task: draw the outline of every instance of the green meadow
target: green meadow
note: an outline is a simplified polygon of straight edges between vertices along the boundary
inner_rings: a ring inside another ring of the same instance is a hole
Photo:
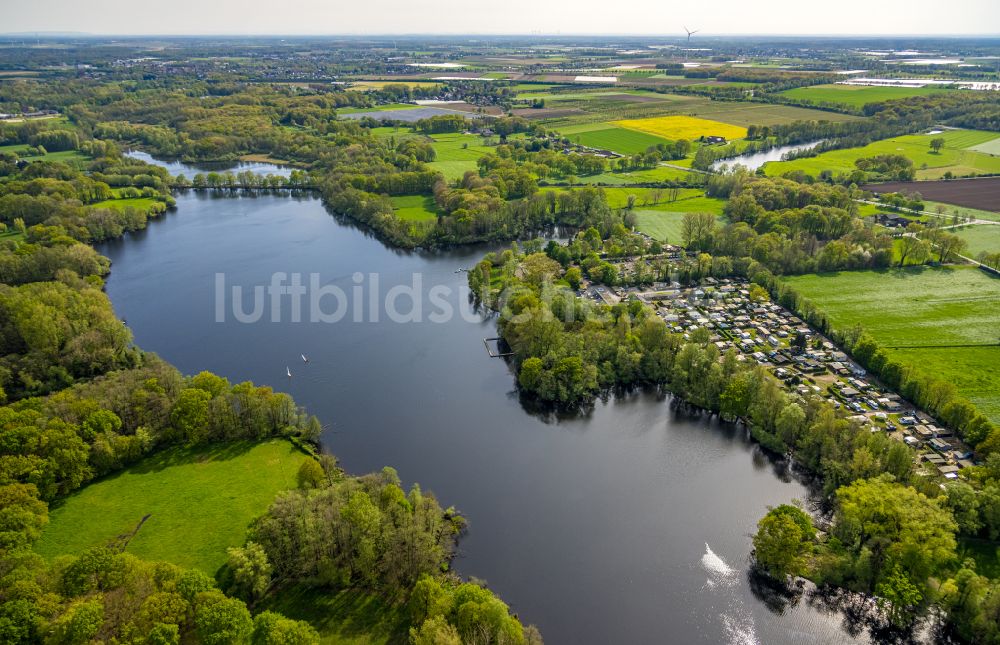
[[[992,221],[1000,221],[1000,212],[994,212],[944,203],[924,200],[924,210],[929,212],[936,213],[939,205],[943,207],[945,216],[950,217],[957,212],[960,217],[965,217],[970,215],[974,218]],[[997,204],[997,208],[1000,209],[1000,204]]]
[[[636,198],[634,206],[635,210],[649,210],[653,211],[682,213],[689,212],[710,212],[720,216],[726,200],[716,198],[706,197],[702,189],[679,189],[676,201],[668,201],[670,191],[666,189],[619,187],[602,187],[608,203],[611,208],[626,208],[628,203],[628,196],[633,194]],[[555,187],[542,187],[539,192],[558,192],[566,189]],[[658,198],[654,197],[657,190],[660,194]]]
[[[818,103],[839,103],[856,108],[862,108],[865,104],[915,96],[921,96],[948,91],[937,88],[915,88],[862,86],[830,84],[796,88],[782,92],[780,94],[794,99],[812,101]]]
[[[896,359],[956,384],[960,391],[994,421],[1000,421],[1000,279],[972,266],[934,268],[920,267],[874,271],[858,271],[786,277],[784,281],[826,313],[835,329],[844,329],[860,323]]]
[[[436,205],[432,196],[420,195],[407,195],[405,196],[394,196],[391,199],[396,217],[406,221],[419,221],[434,220],[438,217]]]
[[[561,129],[560,133],[574,143],[590,147],[611,150],[618,153],[627,155],[643,153],[650,147],[663,143],[668,143],[668,140],[649,134],[616,126],[609,123],[595,123],[578,126],[571,126]]]
[[[71,164],[83,164],[91,159],[82,152],[75,150],[69,150],[67,151],[49,152],[41,156],[22,157],[28,161],[46,161],[61,162]],[[26,144],[14,144],[12,145],[0,146],[0,154],[7,152],[11,152],[21,156],[30,146]]]
[[[92,208],[106,208],[120,211],[129,207],[143,210],[147,210],[157,203],[157,199],[147,198],[126,198],[124,199],[111,199],[98,202],[88,205]]]
[[[449,182],[460,178],[468,171],[478,171],[477,160],[482,156],[494,150],[491,146],[483,145],[482,137],[457,133],[429,135],[436,154],[435,161],[427,164],[430,168],[440,171]]]
[[[967,256],[975,258],[981,252],[1000,253],[1000,225],[990,224],[979,224],[948,230],[966,241],[968,245]]]
[[[287,441],[275,439],[261,443],[244,442],[204,448],[175,448],[156,454],[121,472],[88,485],[50,508],[50,521],[36,547],[37,552],[47,558],[80,552],[90,547],[106,545],[132,533],[144,517],[149,516],[129,542],[126,550],[144,559],[166,561],[214,574],[227,558],[226,548],[242,544],[249,522],[266,511],[278,492],[296,487],[298,469],[307,456]]]
[[[908,135],[877,141],[863,147],[829,151],[816,156],[789,161],[770,162],[765,165],[765,171],[770,176],[779,176],[787,172],[799,170],[814,176],[825,170],[846,174],[856,169],[855,162],[859,158],[890,154],[900,154],[912,160],[917,171],[916,179],[939,179],[948,171],[957,176],[964,176],[987,173],[1000,173],[1000,158],[969,149],[974,146],[998,138],[996,133],[967,130],[955,130],[933,135],[924,134]],[[939,137],[945,139],[945,147],[939,152],[930,151],[930,140]]]

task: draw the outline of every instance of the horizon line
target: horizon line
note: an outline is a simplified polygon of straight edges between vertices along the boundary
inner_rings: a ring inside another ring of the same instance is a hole
[[[574,37],[616,37],[684,39],[684,34],[641,32],[461,32],[315,32],[200,32],[196,33],[82,32],[54,30],[22,30],[14,32],[0,32],[0,38],[23,37],[48,38],[180,38],[213,37],[303,38],[366,37],[526,37],[530,38],[547,37],[569,38]],[[782,37],[787,38],[808,37],[856,39],[871,38],[991,38],[1000,39],[1000,32],[988,33],[890,33],[879,32],[865,33],[823,33],[757,32],[699,32],[699,38],[744,37]]]

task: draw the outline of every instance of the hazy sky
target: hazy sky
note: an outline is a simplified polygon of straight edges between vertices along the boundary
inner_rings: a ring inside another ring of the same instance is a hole
[[[99,34],[251,34],[524,33],[679,34],[683,25],[712,34],[1000,34],[1000,0],[819,0],[692,0],[684,3],[676,0],[223,0],[168,0],[159,3],[111,0],[5,0],[0,32],[75,31]]]

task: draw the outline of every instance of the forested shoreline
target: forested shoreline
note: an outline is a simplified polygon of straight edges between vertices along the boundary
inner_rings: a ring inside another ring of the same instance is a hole
[[[387,87],[365,92],[203,78],[129,78],[104,83],[80,76],[44,83],[16,79],[0,86],[0,105],[57,110],[59,118],[0,125],[0,143],[18,150],[0,154],[0,576],[0,639],[5,642],[314,643],[321,637],[312,626],[265,609],[288,589],[347,590],[374,595],[406,613],[408,638],[415,644],[540,643],[542,637],[482,584],[463,581],[449,569],[465,520],[416,484],[406,491],[393,469],[351,477],[318,448],[323,425],[282,393],[204,372],[189,377],[136,346],[102,289],[111,266],[91,245],[139,230],[174,206],[171,189],[314,189],[329,210],[367,226],[394,248],[419,248],[526,240],[504,252],[490,254],[469,271],[469,286],[483,304],[499,313],[498,330],[511,349],[518,390],[550,406],[577,409],[610,392],[650,386],[729,420],[743,420],[761,446],[792,458],[819,481],[833,521],[820,532],[806,512],[789,504],[774,508],[760,521],[754,541],[756,565],[781,584],[796,576],[876,597],[886,626],[904,631],[929,612],[942,611],[952,633],[969,642],[1000,642],[1000,583],[959,558],[960,540],[1000,538],[1000,430],[943,382],[894,362],[864,330],[831,329],[823,313],[780,282],[783,275],[953,261],[966,248],[958,236],[921,221],[899,232],[862,221],[860,183],[915,177],[914,162],[895,153],[857,159],[853,172],[764,178],[741,168],[705,177],[674,166],[654,180],[631,183],[670,191],[697,185],[720,212],[687,212],[680,220],[680,248],[636,233],[636,194],[616,204],[599,184],[687,158],[695,144],[682,137],[618,155],[578,143],[522,116],[435,116],[409,123],[388,118],[340,119],[349,111],[444,94],[442,87]],[[47,522],[47,509],[83,487],[171,447],[216,445],[284,438],[311,455],[298,474],[298,488],[283,492],[253,524],[216,578],[103,547],[47,562],[31,549]],[[594,304],[575,293],[584,281],[610,287],[734,277],[749,280],[753,299],[780,303],[832,338],[880,379],[954,428],[980,459],[959,482],[944,482],[916,465],[910,447],[862,428],[819,395],[790,395],[770,372],[717,348],[706,329],[674,334],[643,303]],[[733,155],[819,139],[825,142],[800,157],[857,146],[937,124],[999,130],[994,99],[958,92],[843,108],[868,119],[838,123],[813,120],[747,128],[748,143],[699,147],[690,163],[696,170]],[[297,167],[288,179],[227,173],[178,177],[120,153],[131,145],[170,160],[221,162],[258,154]],[[834,77],[732,69],[721,80],[765,84],[754,102],[794,103],[776,92]],[[435,135],[465,135],[480,149],[473,167],[447,177],[436,163]],[[447,91],[482,106],[511,104],[512,89],[456,80]],[[431,216],[401,218],[396,198],[426,197]],[[749,100],[743,87],[676,89],[677,93]],[[571,234],[566,244],[526,239],[555,226]]]
[[[143,643],[318,643],[320,636],[311,625],[254,607],[292,585],[375,594],[410,617],[414,642],[457,642],[482,635],[512,643],[541,643],[537,630],[524,628],[501,601],[486,588],[462,581],[448,569],[464,520],[415,486],[406,493],[392,470],[360,477],[346,475],[332,456],[317,452],[322,426],[284,394],[248,382],[235,384],[208,372],[185,378],[164,361],[137,348],[127,327],[117,319],[102,288],[110,264],[89,245],[139,230],[174,204],[169,191],[174,182],[164,170],[121,155],[116,144],[98,139],[67,142],[92,158],[84,167],[11,155],[0,158],[0,223],[9,234],[0,242],[0,404],[0,558],[0,639],[7,643],[113,641]],[[172,446],[222,446],[241,441],[261,441],[271,437],[288,438],[310,455],[299,472],[299,489],[282,493],[268,512],[254,523],[247,544],[230,550],[229,562],[217,577],[165,563],[141,561],[113,544],[47,562],[31,550],[46,525],[48,508],[94,480],[123,471]],[[75,130],[46,131],[45,124],[30,123],[0,131],[4,139],[44,146],[76,137]],[[302,533],[302,519],[322,528]]]

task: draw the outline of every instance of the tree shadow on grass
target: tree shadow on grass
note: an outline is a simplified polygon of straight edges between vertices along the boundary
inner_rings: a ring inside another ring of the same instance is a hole
[[[319,631],[324,640],[331,639],[336,642],[342,639],[352,639],[364,637],[371,643],[407,644],[409,621],[404,607],[373,593],[354,589],[332,589],[301,584],[280,589],[263,602],[259,608],[273,610],[293,619],[306,621]]]
[[[121,470],[85,483],[83,487],[62,498],[50,502],[50,510],[58,508],[90,486],[100,482],[111,481],[128,474],[147,474],[159,472],[174,466],[214,461],[225,461],[243,456],[253,448],[267,441],[275,441],[275,439],[268,439],[261,441],[237,441],[210,445],[173,447],[155,453]],[[288,451],[296,451],[295,447],[289,443]]]
[[[153,455],[126,469],[123,473],[140,474],[146,474],[161,471],[170,467],[198,463],[217,461],[225,461],[243,456],[262,442],[250,441],[237,441],[218,444],[171,448]],[[289,450],[294,449],[289,445]]]

